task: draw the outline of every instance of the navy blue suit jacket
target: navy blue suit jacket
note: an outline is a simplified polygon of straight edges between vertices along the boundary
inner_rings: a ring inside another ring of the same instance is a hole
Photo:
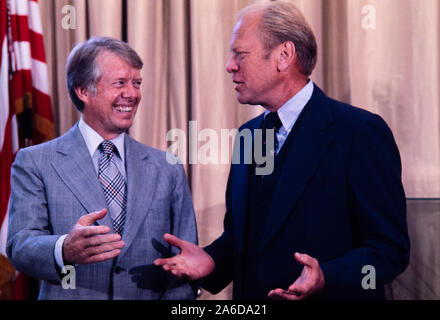
[[[325,276],[325,290],[315,297],[334,299],[384,298],[384,285],[406,269],[409,261],[409,241],[406,220],[406,202],[401,180],[401,164],[399,152],[389,128],[380,116],[328,98],[316,85],[312,97],[305,108],[277,183],[258,256],[258,283],[265,292],[277,288],[287,289],[300,275],[303,267],[294,260],[294,252],[306,253],[318,260]],[[243,279],[243,259],[245,238],[249,176],[251,165],[232,163],[226,193],[226,211],[223,234],[206,249],[217,264],[214,273],[202,282],[204,287],[214,293],[224,288],[230,281],[234,281],[234,299],[242,299]],[[362,285],[363,277],[372,276],[371,269],[366,273],[362,273],[364,266],[373,266],[375,270],[375,289],[365,290]],[[259,129],[263,119],[263,114],[244,124],[240,129]]]

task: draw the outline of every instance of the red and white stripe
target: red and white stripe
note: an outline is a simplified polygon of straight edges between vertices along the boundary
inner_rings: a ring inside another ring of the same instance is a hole
[[[32,86],[44,94],[49,95],[48,76],[42,32],[39,7],[37,0],[7,0],[9,7],[9,13],[12,25],[11,27],[13,43],[12,44],[15,61],[12,65],[15,71],[31,71],[32,77]]]
[[[0,61],[0,254],[6,255],[5,251],[7,231],[8,209],[10,190],[10,169],[18,147],[17,124],[15,115],[13,111],[10,107],[9,92],[9,70],[7,26],[6,22],[8,18],[6,2],[2,0],[0,10],[0,21],[2,21],[0,28],[0,40],[1,44]]]
[[[53,138],[53,118],[49,93],[48,72],[46,62],[39,7],[37,0],[7,0],[9,8],[10,29],[9,30],[9,50],[11,65],[13,76],[10,83],[13,88],[11,92],[10,100],[15,101],[23,97],[25,93],[32,95],[32,109],[34,114],[32,136],[32,144],[37,144],[49,140]],[[22,110],[17,110],[18,114]]]
[[[1,65],[0,74],[0,211],[0,253],[5,255],[8,215],[8,205],[10,194],[10,170],[19,146],[18,130],[16,113],[23,110],[17,110],[16,101],[23,98],[25,93],[32,95],[32,111],[39,119],[43,119],[43,123],[53,124],[53,119],[49,94],[48,74],[45,56],[39,7],[37,0],[0,0],[0,40],[1,44],[0,61]],[[34,124],[32,140],[34,145],[50,138],[44,133],[46,129],[41,130]]]

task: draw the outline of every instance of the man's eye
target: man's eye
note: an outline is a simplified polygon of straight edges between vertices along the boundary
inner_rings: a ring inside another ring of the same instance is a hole
[[[237,52],[236,55],[237,58],[242,59],[245,57],[247,52]]]
[[[114,81],[114,85],[115,85],[119,86],[124,85],[124,81],[120,80],[119,80],[115,82]]]
[[[141,87],[142,81],[135,81],[133,84],[134,87],[139,88]]]

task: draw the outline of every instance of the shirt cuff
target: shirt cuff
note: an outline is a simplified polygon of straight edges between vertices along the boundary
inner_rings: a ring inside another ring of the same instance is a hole
[[[59,268],[62,270],[63,266],[64,268],[63,254],[62,250],[64,241],[67,235],[67,234],[62,236],[57,240],[54,251],[55,260]]]

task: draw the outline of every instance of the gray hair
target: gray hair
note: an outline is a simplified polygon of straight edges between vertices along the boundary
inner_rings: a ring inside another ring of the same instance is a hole
[[[291,3],[286,1],[273,1],[266,3],[259,3],[251,5],[243,9],[239,14],[239,20],[248,14],[256,12],[261,12],[261,18],[259,26],[264,47],[269,53],[277,46],[283,42],[290,41],[294,43],[298,60],[298,65],[302,74],[309,76],[313,71],[317,62],[317,46],[316,39],[309,25],[299,9]]]
[[[102,73],[97,62],[97,57],[104,51],[108,51],[117,55],[126,61],[132,67],[140,70],[143,66],[143,62],[137,53],[126,43],[116,39],[105,37],[93,37],[86,41],[75,46],[68,57],[66,70],[67,86],[70,97],[73,103],[78,110],[82,112],[84,108],[84,103],[80,100],[75,91],[78,88],[86,88],[95,93],[96,93],[96,84],[102,76]]]

